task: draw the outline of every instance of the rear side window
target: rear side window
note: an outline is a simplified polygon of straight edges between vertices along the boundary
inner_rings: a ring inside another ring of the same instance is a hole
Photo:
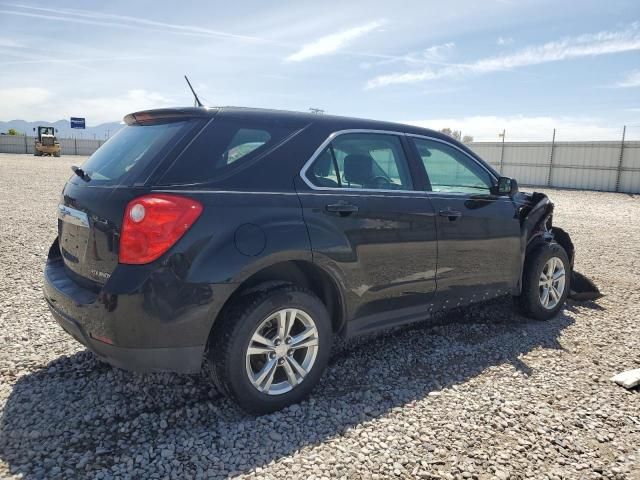
[[[367,133],[350,133],[337,136],[316,159],[305,173],[310,182],[318,187],[377,190],[412,190],[412,183],[407,160],[400,140],[397,136],[389,134]]]
[[[240,128],[235,134],[222,156],[226,161],[227,165],[232,163],[247,155],[265,145],[271,139],[271,135],[266,130]]]
[[[229,174],[258,159],[297,130],[277,123],[260,123],[249,121],[232,120],[221,118],[215,118],[201,131],[187,148],[169,168],[160,181],[163,185],[176,184],[201,183],[216,179],[223,175]]]
[[[83,164],[82,168],[89,177],[91,185],[111,185],[132,184],[148,166],[161,160],[172,145],[185,134],[195,129],[201,122],[190,120],[167,123],[160,123],[145,125],[130,125],[123,128],[103,145]],[[72,181],[82,181],[77,176]]]

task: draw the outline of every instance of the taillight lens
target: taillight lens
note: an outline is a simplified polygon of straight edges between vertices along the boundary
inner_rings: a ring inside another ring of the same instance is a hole
[[[125,211],[120,240],[119,262],[125,264],[146,264],[157,259],[173,246],[194,223],[200,215],[203,208],[200,203],[192,199],[176,195],[162,194],[151,194],[136,198],[128,203]]]

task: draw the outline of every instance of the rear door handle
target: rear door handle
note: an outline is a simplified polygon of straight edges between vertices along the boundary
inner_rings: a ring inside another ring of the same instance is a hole
[[[342,216],[346,216],[358,211],[358,206],[347,202],[339,202],[334,204],[329,204],[325,206],[326,211],[333,213],[337,213]]]
[[[443,217],[448,217],[450,221],[454,221],[462,216],[462,212],[448,208],[447,209],[441,210],[439,211],[439,215]]]

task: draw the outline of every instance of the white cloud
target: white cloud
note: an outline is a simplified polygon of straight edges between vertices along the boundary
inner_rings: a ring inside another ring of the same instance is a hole
[[[22,44],[11,38],[5,37],[0,37],[0,47],[19,48],[23,47],[23,44]]]
[[[400,63],[408,65],[425,65],[429,64],[444,65],[449,65],[449,63],[445,63],[444,60],[448,54],[455,46],[454,41],[441,44],[433,45],[421,51],[408,53],[404,55],[399,56],[379,54],[369,54],[349,52],[350,54],[382,59],[377,61],[362,62],[359,66],[364,69],[368,69],[385,65]]]
[[[512,54],[483,58],[470,63],[445,66],[438,69],[428,69],[410,72],[393,73],[376,77],[367,81],[366,88],[376,88],[396,84],[407,84],[452,77],[468,74],[484,74],[527,66],[576,58],[603,55],[622,52],[640,50],[640,23],[636,22],[625,30],[582,35],[523,49]]]
[[[632,87],[640,87],[640,70],[635,70],[629,74],[622,80],[614,86],[625,88]]]
[[[73,116],[85,116],[89,125],[95,125],[106,122],[121,120],[125,114],[144,109],[167,107],[175,104],[176,102],[158,93],[140,89],[131,90],[118,96],[82,98],[74,97],[69,101],[65,101],[55,92],[41,88],[29,87],[25,88],[14,88],[0,89],[0,102],[3,119],[22,119],[30,121],[42,120],[49,121],[55,121]]]
[[[37,109],[38,105],[44,104],[50,99],[52,95],[50,91],[46,89],[37,87],[19,87],[15,88],[10,88],[0,89],[0,105],[2,105],[2,112],[3,120],[16,119],[23,119],[25,110]]]
[[[424,50],[422,54],[422,60],[437,60],[442,59],[445,55],[445,53],[455,47],[455,42],[448,42],[446,43],[432,46]]]
[[[28,11],[0,10],[0,12],[5,14],[63,21],[91,25],[107,26],[130,29],[138,29],[143,26],[157,32],[208,37],[222,37],[263,42],[267,40],[261,38],[204,28],[197,26],[160,22],[129,16],[94,12],[88,10],[40,7],[18,4],[5,4],[12,7]],[[154,30],[155,27],[162,30]]]
[[[74,111],[80,111],[87,117],[87,121],[91,122],[94,118],[96,123],[100,123],[108,121],[121,120],[124,115],[136,111],[153,108],[160,108],[175,105],[176,102],[156,92],[152,92],[142,89],[137,89],[129,91],[122,95],[113,97],[80,99],[74,102],[68,107],[68,116],[79,115],[71,113]]]
[[[310,43],[304,45],[296,52],[288,56],[285,60],[296,62],[319,56],[332,54],[341,49],[354,40],[367,34],[381,27],[385,23],[382,21],[373,21],[362,25],[338,32],[322,37]]]
[[[500,36],[497,40],[496,43],[501,46],[509,45],[513,43],[514,41],[515,40],[511,37],[504,37]]]
[[[555,127],[557,141],[582,140],[618,140],[621,135],[622,126],[613,126],[598,119],[585,117],[566,117],[532,116],[517,115],[519,116],[476,116],[456,118],[437,118],[425,120],[411,120],[401,122],[404,123],[437,130],[448,127],[454,130],[461,130],[463,135],[472,135],[475,141],[500,141],[498,134],[506,129],[506,141],[550,141]]]
[[[451,50],[455,48],[455,42],[446,42],[448,43],[439,44],[431,46],[418,53],[412,53],[399,57],[392,57],[388,63],[391,63],[397,61],[401,61],[407,64],[435,64],[448,65],[442,62]]]

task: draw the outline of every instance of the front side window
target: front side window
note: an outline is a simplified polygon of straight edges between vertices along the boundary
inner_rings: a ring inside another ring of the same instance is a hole
[[[400,140],[397,136],[388,134],[358,133],[337,136],[316,159],[307,171],[306,175],[310,182],[319,187],[377,190],[409,190],[413,188],[407,160]]]
[[[489,194],[492,183],[490,174],[476,162],[460,151],[444,143],[428,139],[412,138],[423,163],[431,186],[431,190],[435,192],[468,193],[484,193]]]

